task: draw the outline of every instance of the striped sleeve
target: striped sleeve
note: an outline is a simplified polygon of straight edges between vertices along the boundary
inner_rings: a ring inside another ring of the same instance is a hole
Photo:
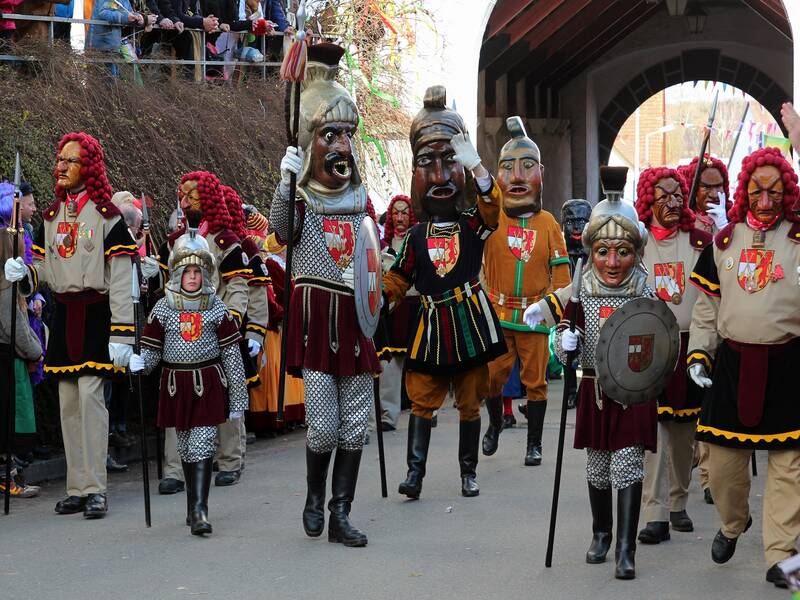
[[[721,295],[720,290],[720,283],[717,268],[714,259],[714,245],[708,245],[701,253],[695,265],[690,277],[690,283],[699,289],[700,291],[709,296],[719,297]]]

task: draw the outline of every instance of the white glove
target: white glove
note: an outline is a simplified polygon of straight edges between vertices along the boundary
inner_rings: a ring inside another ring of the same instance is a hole
[[[708,376],[705,366],[699,363],[696,363],[688,367],[688,374],[689,376],[695,384],[702,388],[707,388],[711,387],[712,383],[711,379]]]
[[[285,154],[280,163],[281,183],[289,186],[291,175],[299,175],[302,169],[303,161],[303,153],[302,149],[291,146],[288,146]]]
[[[455,159],[464,166],[464,168],[470,171],[474,170],[477,166],[481,164],[481,159],[477,151],[469,138],[468,134],[461,133],[454,135],[451,139],[451,144],[455,152]]]
[[[249,355],[251,357],[256,357],[260,351],[262,347],[260,343],[252,339],[247,339],[247,343]]]
[[[140,263],[141,272],[144,277],[148,279],[152,278],[158,275],[160,271],[160,268],[158,263],[154,258],[149,256],[145,256]]]
[[[725,205],[726,200],[725,195],[721,193],[719,196],[720,200],[719,204],[707,204],[707,214],[714,222],[718,230],[724,228],[728,223]]]
[[[27,269],[22,258],[18,257],[17,259],[10,258],[5,262],[4,269],[5,278],[10,282],[17,282],[23,279],[27,273]]]
[[[137,373],[144,370],[145,366],[144,359],[139,355],[134,353],[130,356],[128,364],[128,369],[133,373]]]
[[[120,368],[126,367],[133,352],[132,346],[120,343],[110,342],[108,346],[109,356],[115,367]]]
[[[243,414],[243,411],[233,411],[229,413],[229,420],[234,420],[242,418]]]
[[[532,329],[536,327],[540,322],[544,321],[544,316],[538,304],[534,304],[526,308],[523,315],[523,319],[526,325]]]
[[[561,346],[564,351],[571,352],[577,349],[579,337],[579,334],[568,329],[562,332],[561,341]]]

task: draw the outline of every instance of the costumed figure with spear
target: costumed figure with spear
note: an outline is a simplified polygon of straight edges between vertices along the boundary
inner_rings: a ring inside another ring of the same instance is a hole
[[[107,513],[106,462],[108,443],[108,414],[103,395],[104,379],[126,368],[134,340],[133,305],[131,299],[131,279],[132,259],[137,256],[137,247],[117,208],[111,201],[111,189],[106,176],[103,148],[95,138],[83,132],[66,134],[59,143],[55,165],[56,201],[43,212],[43,221],[32,247],[35,263],[27,266],[19,259],[9,259],[4,266],[9,281],[26,281],[34,290],[40,281],[47,283],[53,293],[54,306],[44,372],[58,381],[62,431],[67,465],[67,497],[56,504],[55,511],[61,514],[83,513],[86,518],[101,518]]]
[[[328,540],[351,546],[366,546],[367,536],[351,524],[349,515],[354,497],[369,413],[374,401],[373,375],[381,370],[369,328],[362,317],[366,316],[376,325],[380,310],[380,242],[376,226],[367,213],[367,194],[357,167],[352,140],[359,124],[358,110],[347,90],[335,81],[344,48],[324,42],[305,48],[301,3],[298,16],[298,37],[285,60],[281,75],[292,82],[289,115],[291,144],[281,162],[281,181],[274,194],[269,221],[280,242],[287,244],[287,269],[295,279],[289,302],[285,302],[283,364],[279,394],[285,385],[285,371],[304,379],[307,432],[306,458],[308,491],[303,516],[304,531],[313,538],[324,531],[326,483],[330,460],[334,454]],[[282,418],[281,403],[278,418]]]
[[[0,476],[0,485],[4,498],[4,514],[9,514],[11,495],[25,495],[26,489],[16,485],[12,468],[13,458],[13,440],[15,432],[17,387],[30,382],[18,381],[19,371],[14,363],[18,360],[39,361],[43,350],[38,338],[28,324],[25,297],[33,292],[27,280],[11,281],[4,274],[0,274],[0,414],[4,420],[0,432],[0,444],[5,456],[4,475]],[[19,217],[19,204],[21,171],[19,155],[17,154],[14,184],[0,182],[0,259],[4,263],[9,259],[15,267],[19,267],[24,248],[22,224]],[[23,368],[23,375],[27,378],[27,372]]]
[[[205,239],[192,230],[175,240],[169,259],[169,280],[165,287],[165,297],[158,301],[149,316],[141,338],[141,354],[131,355],[129,368],[133,373],[150,372],[161,364],[158,427],[176,427],[177,447],[182,462],[187,491],[187,507],[186,524],[190,526],[192,535],[212,534],[212,527],[208,520],[208,498],[212,473],[212,464],[217,442],[217,429],[220,424],[246,409],[248,398],[241,352],[238,346],[240,339],[239,325],[216,292],[211,282],[215,266],[214,258]]]
[[[561,363],[569,364],[573,351],[578,353],[582,374],[579,388],[574,447],[587,450],[587,476],[592,519],[593,538],[586,555],[589,564],[604,563],[612,541],[612,488],[617,490],[617,531],[615,576],[620,579],[634,579],[636,538],[644,472],[645,450],[655,451],[657,418],[655,399],[674,366],[678,348],[677,326],[672,315],[647,284],[647,274],[641,263],[648,234],[632,205],[621,200],[627,169],[602,167],[600,175],[607,198],[595,206],[583,233],[583,242],[591,261],[580,277],[577,294],[569,287],[556,291],[526,310],[525,319],[530,327],[543,321],[548,325],[557,324],[556,351]],[[553,517],[546,566],[550,566],[555,521]],[[557,498],[560,480],[558,471],[553,496]],[[562,429],[567,411],[562,407]]]

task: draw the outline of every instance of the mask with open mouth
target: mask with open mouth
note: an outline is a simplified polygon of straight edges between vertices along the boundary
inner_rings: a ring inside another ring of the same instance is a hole
[[[561,215],[561,222],[568,253],[574,256],[583,254],[584,250],[582,240],[582,234],[591,214],[591,205],[585,199],[572,199],[562,204]]]
[[[337,153],[328,153],[325,158],[325,171],[343,184],[349,182],[353,171],[353,162],[352,155],[341,155]]]
[[[510,217],[516,217],[529,213],[537,213],[542,209],[541,201],[543,181],[543,171],[540,150],[533,140],[527,136],[521,117],[515,116],[507,119],[506,125],[512,137],[503,147],[500,152],[498,168],[497,183],[502,193],[502,204],[504,212]]]
[[[433,221],[451,221],[458,219],[458,213],[456,205],[456,200],[462,191],[453,181],[448,181],[440,185],[431,185],[427,190],[421,201],[423,208]]]

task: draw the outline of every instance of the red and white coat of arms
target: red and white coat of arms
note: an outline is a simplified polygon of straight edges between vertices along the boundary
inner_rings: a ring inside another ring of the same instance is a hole
[[[634,373],[639,373],[647,369],[652,364],[654,343],[655,336],[651,334],[645,335],[629,336],[628,353],[628,366]]]
[[[202,317],[200,313],[196,312],[182,312],[180,315],[180,333],[182,338],[187,342],[193,342],[200,338],[202,331]]]
[[[460,251],[459,235],[454,235],[447,237],[431,237],[427,238],[427,245],[429,257],[435,267],[437,275],[444,277],[453,269],[457,262]]]
[[[656,290],[658,297],[667,302],[674,302],[677,296],[678,303],[683,296],[685,289],[685,274],[683,262],[674,262],[670,263],[658,263],[654,264],[654,278]]]
[[[741,250],[737,276],[740,287],[748,293],[754,293],[764,289],[773,277],[773,265],[774,251],[761,249],[749,248]]]
[[[323,228],[326,246],[337,267],[343,270],[347,268],[351,261],[355,248],[355,236],[353,223],[346,221],[335,219],[324,218],[323,223]]]
[[[513,255],[519,260],[527,263],[533,253],[537,235],[537,230],[525,228],[519,226],[509,225],[507,229],[507,234],[508,246]]]

